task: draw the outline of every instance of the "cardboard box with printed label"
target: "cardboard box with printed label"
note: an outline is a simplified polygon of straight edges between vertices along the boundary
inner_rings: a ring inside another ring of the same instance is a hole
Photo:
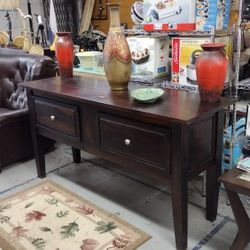
[[[132,76],[144,76],[153,77],[153,78],[165,75],[168,73],[169,45],[169,39],[166,37],[154,37],[136,36],[128,37],[127,39],[131,53],[132,59]]]
[[[149,31],[152,30],[195,30],[195,6],[196,0],[144,0],[144,29]]]
[[[172,38],[172,52],[171,79],[172,83],[182,84],[188,86],[197,86],[197,82],[195,66],[196,61],[198,57],[201,53],[203,49],[199,46],[204,43],[210,43],[212,38],[191,38],[193,37],[187,38],[188,37],[182,38]],[[225,50],[227,55],[230,55],[231,48],[230,45],[230,41],[229,36],[225,36],[221,37],[215,37],[216,42],[221,42],[225,44]]]
[[[196,0],[196,30],[210,30],[213,28],[217,30],[227,29],[228,27],[230,12],[230,0]]]

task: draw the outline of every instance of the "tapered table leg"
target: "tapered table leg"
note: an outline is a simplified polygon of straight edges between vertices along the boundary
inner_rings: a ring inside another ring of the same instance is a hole
[[[36,164],[37,172],[39,178],[43,178],[46,177],[45,160],[45,155],[43,146],[42,141],[42,136],[38,135],[39,134],[34,133],[33,138],[34,151]]]
[[[176,249],[181,250],[187,249],[187,220],[188,222],[187,213],[188,206],[187,203],[187,194],[188,196],[187,187],[187,182],[184,181],[181,185],[172,185],[172,201],[173,211],[174,227],[175,233]]]
[[[218,202],[219,192],[220,184],[217,180],[220,175],[220,168],[217,168],[217,166],[211,166],[208,170],[207,168],[206,179],[206,219],[212,222],[216,219],[217,214]]]
[[[174,137],[175,139],[173,145],[173,152],[179,152],[179,157],[173,157],[171,187],[172,185],[172,202],[173,216],[175,236],[176,245],[176,249],[183,250],[187,249],[187,241],[188,227],[187,229],[188,219],[187,213],[188,207],[188,187],[187,170],[190,162],[188,153],[187,128],[178,128],[175,130],[173,130]]]
[[[215,151],[213,163],[210,167],[207,168],[206,175],[206,219],[212,222],[216,219],[217,215],[218,201],[220,184],[217,179],[221,176],[221,169],[223,141],[224,118],[224,113],[225,112],[221,111],[219,112],[218,112],[213,122],[216,124],[214,133],[215,133],[213,144],[214,144],[214,149]]]
[[[72,151],[73,159],[74,163],[80,163],[81,161],[81,153],[79,149],[72,147]]]

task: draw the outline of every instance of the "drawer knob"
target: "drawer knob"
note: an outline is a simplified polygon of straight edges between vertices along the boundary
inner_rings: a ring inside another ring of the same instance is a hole
[[[53,115],[51,115],[50,118],[52,121],[55,120],[56,117]]]
[[[130,145],[131,141],[130,139],[125,139],[125,143],[128,147]]]

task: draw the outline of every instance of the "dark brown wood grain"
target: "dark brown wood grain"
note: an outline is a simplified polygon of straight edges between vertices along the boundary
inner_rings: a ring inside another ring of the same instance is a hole
[[[127,119],[123,119],[108,115],[101,114],[99,115],[100,137],[100,147],[106,150],[112,151],[129,156],[148,163],[153,167],[157,167],[163,170],[169,172],[170,146],[170,132],[168,128],[154,127],[150,126],[143,123],[136,123],[131,121]]]
[[[29,106],[31,113],[31,121],[37,168],[39,177],[46,176],[44,154],[40,142],[40,137],[45,136],[73,146],[73,155],[75,163],[80,161],[80,149],[99,156],[116,163],[128,171],[136,172],[165,182],[169,180],[172,187],[172,201],[176,242],[176,249],[187,249],[187,226],[188,222],[187,209],[188,194],[187,189],[188,181],[203,171],[207,170],[207,184],[206,217],[211,221],[216,218],[217,210],[219,187],[217,180],[221,172],[221,160],[224,112],[224,108],[232,104],[233,100],[222,98],[219,102],[213,103],[201,102],[198,94],[183,91],[171,90],[166,90],[163,96],[155,103],[147,104],[138,103],[131,98],[130,93],[132,89],[144,86],[133,84],[129,84],[129,91],[111,91],[106,80],[84,77],[62,78],[58,77],[23,84],[27,89]],[[60,119],[58,124],[52,125],[49,119],[52,109]],[[131,143],[125,143],[127,138]],[[40,100],[44,100],[40,106]]]
[[[250,196],[250,182],[237,178],[244,173],[237,169],[232,169],[228,171],[223,175],[218,180],[223,183],[226,189],[228,196],[232,209],[238,228],[238,232],[236,236],[230,249],[233,250],[243,250],[250,241],[250,220],[247,213],[243,206],[242,202],[239,197],[238,193]]]
[[[37,123],[43,126],[53,129],[71,136],[79,137],[79,127],[78,125],[79,121],[77,107],[75,106],[63,104],[64,103],[49,102],[48,99],[44,99],[40,98],[41,99],[35,99],[34,102],[36,113],[36,117]]]

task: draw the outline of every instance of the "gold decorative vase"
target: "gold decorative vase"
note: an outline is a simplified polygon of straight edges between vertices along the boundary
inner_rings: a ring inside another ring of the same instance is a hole
[[[130,78],[131,72],[131,55],[127,41],[122,31],[120,24],[119,8],[120,4],[106,4],[109,6],[110,14],[110,25],[109,30],[105,44],[104,49],[104,68],[111,90],[126,90],[128,87],[128,83]]]

